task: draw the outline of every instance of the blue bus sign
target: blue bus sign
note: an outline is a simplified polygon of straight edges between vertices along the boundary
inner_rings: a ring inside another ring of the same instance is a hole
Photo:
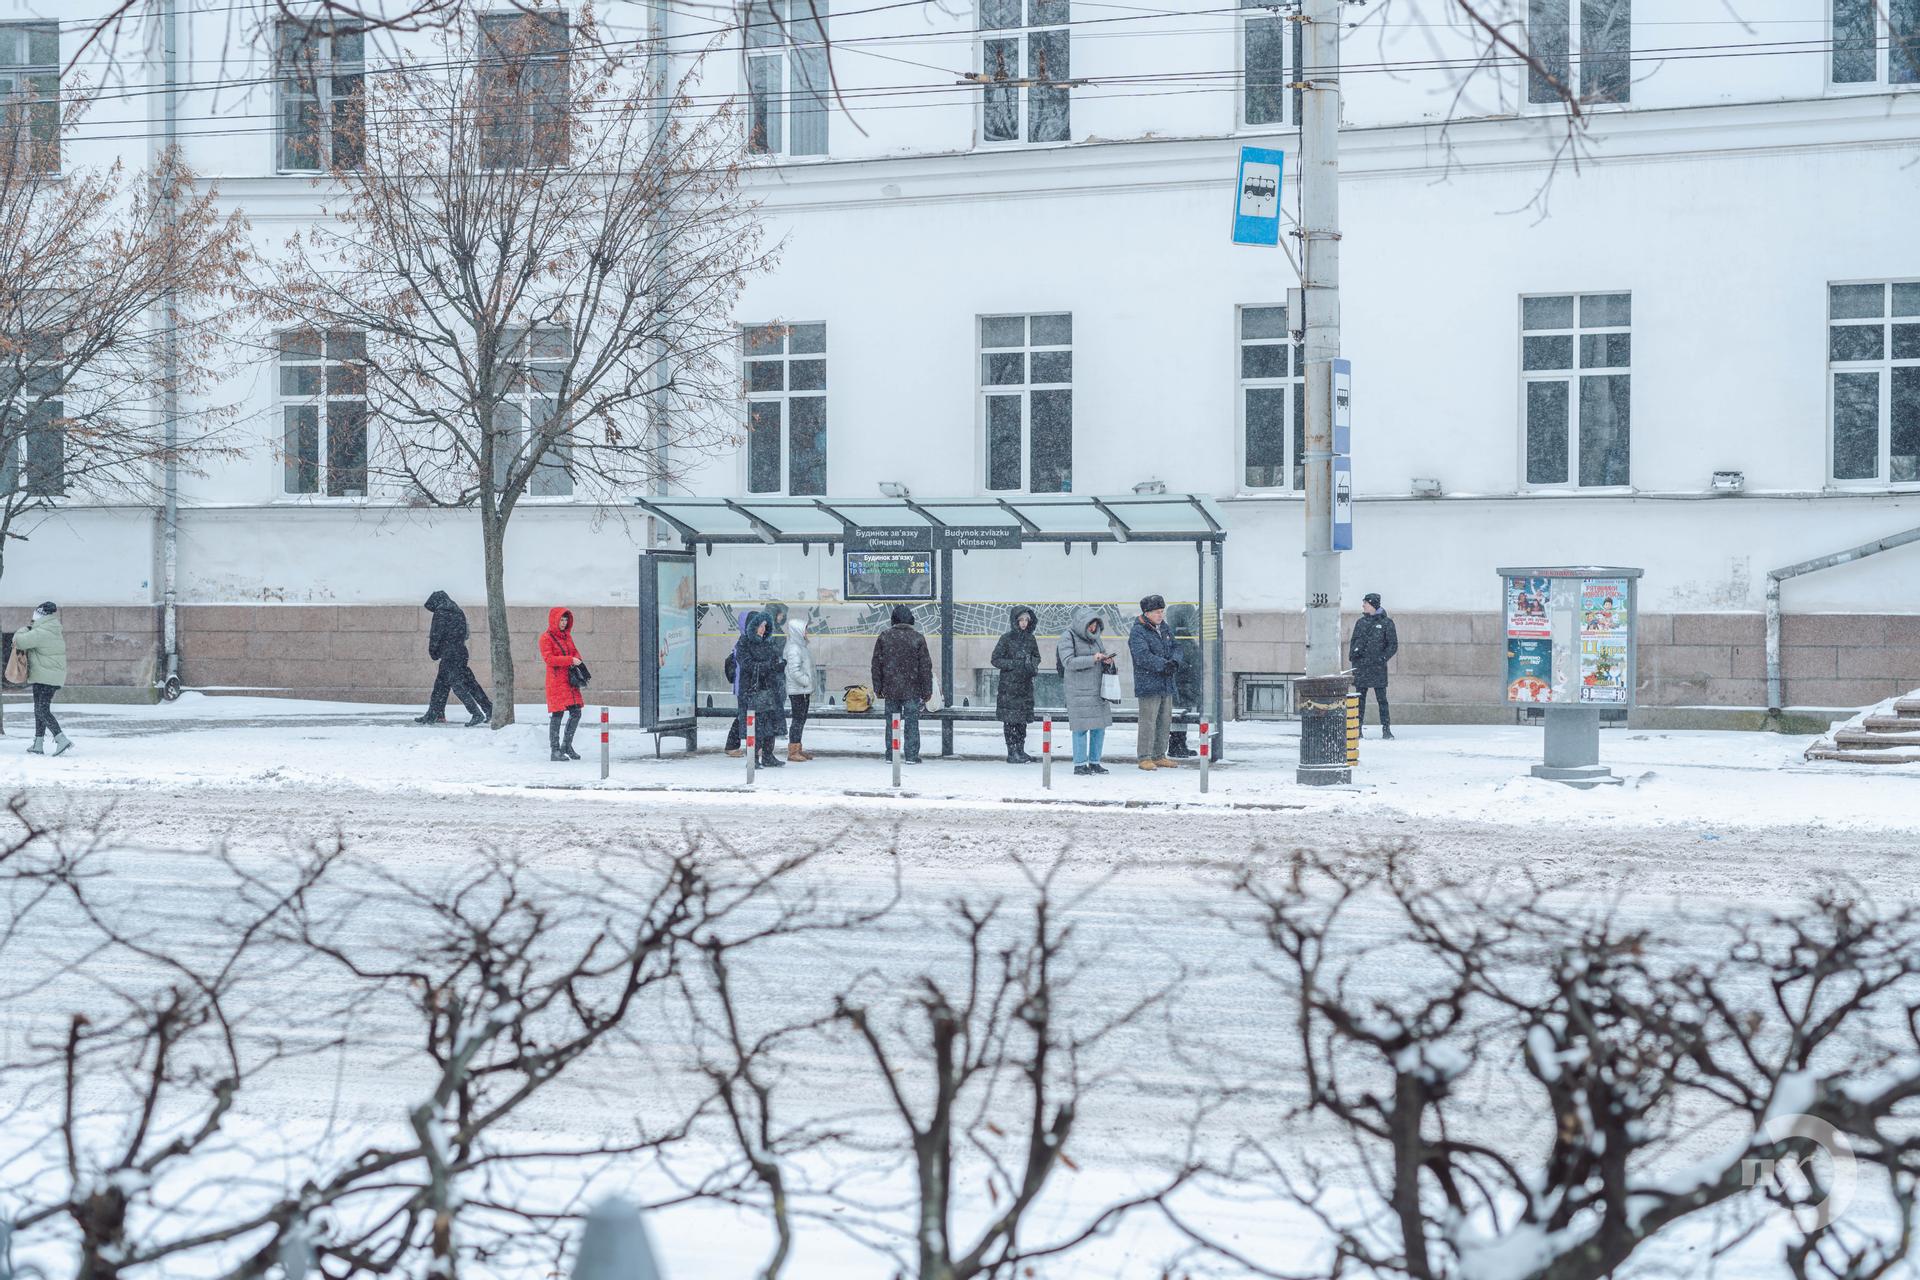
[[[1280,231],[1280,193],[1284,168],[1284,151],[1243,145],[1240,150],[1232,239],[1235,244],[1278,246]]]

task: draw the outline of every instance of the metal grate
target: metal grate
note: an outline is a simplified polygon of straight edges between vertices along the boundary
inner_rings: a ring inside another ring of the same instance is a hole
[[[1258,720],[1281,720],[1297,718],[1293,684],[1301,673],[1255,673],[1241,672],[1235,674],[1235,714],[1237,719]]]

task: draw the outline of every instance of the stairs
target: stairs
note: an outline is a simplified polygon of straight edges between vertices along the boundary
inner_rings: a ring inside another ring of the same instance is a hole
[[[1920,690],[1869,709],[1835,728],[1826,736],[1815,742],[1806,753],[1806,759],[1873,764],[1920,764]]]

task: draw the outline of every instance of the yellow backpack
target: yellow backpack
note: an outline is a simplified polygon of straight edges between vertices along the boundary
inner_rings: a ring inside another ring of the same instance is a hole
[[[854,685],[843,688],[843,706],[847,712],[868,712],[872,706],[872,694],[870,689],[862,685]]]

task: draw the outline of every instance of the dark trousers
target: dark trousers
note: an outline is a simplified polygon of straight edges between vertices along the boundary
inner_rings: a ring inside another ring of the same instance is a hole
[[[1027,722],[1003,722],[1003,733],[1008,751],[1014,754],[1025,754],[1025,744],[1028,728]]]
[[[730,724],[724,750],[731,752],[740,748],[744,739],[744,727],[746,708],[742,704],[736,711],[736,715]]]
[[[802,745],[804,728],[809,715],[811,694],[790,694],[790,732],[788,737],[789,745],[797,747]]]
[[[457,697],[470,715],[492,715],[492,705],[471,669],[469,661],[465,658],[449,658],[440,660],[426,714],[435,719],[444,718],[449,692]]]
[[[550,712],[550,747],[555,750],[571,750],[574,735],[581,717],[582,707],[576,706],[561,712]],[[565,719],[564,738],[562,734],[562,725],[563,715]]]
[[[884,703],[886,718],[883,722],[883,741],[886,758],[891,759],[891,720],[897,713],[902,719],[902,749],[905,760],[917,760],[921,757],[920,714],[924,704],[921,699],[886,699]]]
[[[1366,711],[1367,695],[1370,687],[1375,695],[1378,707],[1378,719],[1383,729],[1391,726],[1391,714],[1386,685],[1383,683],[1375,686],[1361,686],[1356,690],[1359,701],[1358,705],[1360,722],[1364,723]]]
[[[34,711],[34,735],[36,739],[49,735],[58,736],[61,732],[60,726],[51,709],[51,703],[60,687],[35,682],[31,687]]]

